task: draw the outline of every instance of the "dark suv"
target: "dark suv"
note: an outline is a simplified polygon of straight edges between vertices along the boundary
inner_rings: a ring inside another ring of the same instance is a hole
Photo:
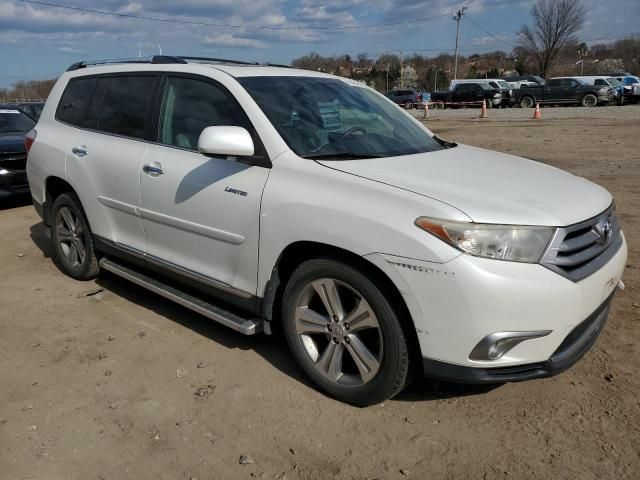
[[[35,126],[35,121],[27,115],[14,107],[0,104],[0,198],[28,192],[29,188],[25,171],[26,163],[25,135]]]
[[[412,89],[406,89],[402,90],[394,90],[387,93],[387,97],[393,101],[393,102],[406,108],[410,108],[422,103],[423,99],[422,94]]]

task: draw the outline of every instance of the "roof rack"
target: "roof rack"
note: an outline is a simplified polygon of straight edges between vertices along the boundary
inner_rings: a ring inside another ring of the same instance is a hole
[[[85,61],[77,62],[71,65],[66,71],[73,71],[90,66],[115,64],[128,63],[153,64],[186,64],[187,62],[179,57],[162,55],[156,55],[149,57],[137,57],[116,59]]]
[[[183,63],[187,63],[190,61],[200,63],[220,63],[227,64],[250,65],[260,65],[256,62],[250,62],[230,59],[216,58],[209,57],[187,56],[177,56],[176,58],[186,61]]]
[[[256,62],[250,62],[238,60],[220,58],[191,56],[177,56],[155,55],[148,57],[138,57],[115,59],[87,61],[76,62],[69,67],[66,71],[73,71],[91,66],[117,64],[127,63],[136,64],[174,64],[201,63],[246,65],[259,66],[260,64]],[[288,66],[272,64],[268,63],[264,65],[290,68]]]

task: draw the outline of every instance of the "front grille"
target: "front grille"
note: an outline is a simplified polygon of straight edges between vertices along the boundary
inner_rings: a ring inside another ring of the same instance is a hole
[[[27,154],[23,152],[24,153],[0,153],[0,168],[2,168],[11,171],[22,171],[26,169]]]
[[[612,205],[604,212],[597,216],[585,221],[566,227],[559,228],[553,238],[541,262],[542,265],[576,282],[588,276],[603,266],[618,250],[622,244],[621,229],[615,212]]]

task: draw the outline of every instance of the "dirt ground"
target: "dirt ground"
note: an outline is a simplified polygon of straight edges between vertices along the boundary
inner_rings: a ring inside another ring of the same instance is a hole
[[[0,479],[111,479],[240,479],[244,478],[437,479],[638,479],[640,473],[640,106],[596,110],[594,117],[584,116],[588,109],[555,109],[543,109],[543,122],[527,120],[528,113],[491,111],[489,121],[476,120],[477,110],[433,115],[427,125],[445,138],[533,158],[596,181],[614,193],[631,252],[625,274],[626,290],[617,294],[607,327],[590,353],[571,370],[554,378],[488,388],[420,381],[392,401],[362,410],[333,401],[312,388],[293,364],[281,337],[244,337],[106,273],[95,282],[79,283],[61,274],[51,262],[41,223],[28,202],[3,202],[0,215]]]

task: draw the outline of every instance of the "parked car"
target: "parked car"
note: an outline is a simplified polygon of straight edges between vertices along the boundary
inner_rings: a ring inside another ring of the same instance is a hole
[[[628,86],[624,86],[620,81],[612,77],[593,75],[586,76],[574,77],[588,84],[601,87],[608,87],[613,91],[616,103],[623,103],[624,100],[631,101],[632,92],[632,88]]]
[[[35,126],[35,122],[25,114],[10,105],[0,105],[0,199],[20,194],[28,193],[29,189],[25,170],[27,156],[25,146],[25,135]]]
[[[631,98],[630,98],[633,103],[636,103],[640,101],[640,80],[638,77],[630,75],[621,75],[615,76],[614,77],[619,81],[626,87],[631,89]]]
[[[413,374],[466,383],[496,383],[550,376],[569,368],[589,350],[604,327],[611,299],[625,269],[627,248],[610,193],[589,181],[541,163],[443,140],[383,96],[354,81],[317,72],[216,61],[191,65],[184,57],[162,57],[144,63],[78,64],[60,76],[47,101],[38,125],[28,135],[28,175],[35,207],[50,231],[53,257],[63,272],[78,280],[90,280],[105,269],[244,334],[271,333],[274,321],[280,324],[295,361],[319,388],[341,400],[362,406],[379,402],[400,392]]]
[[[406,89],[402,90],[395,90],[388,92],[387,97],[397,104],[402,106],[407,109],[414,107],[422,103],[423,99],[422,94],[412,89]]]
[[[37,122],[40,116],[45,104],[44,102],[26,102],[22,103],[17,103],[16,108],[26,114],[30,117]]]
[[[601,104],[607,104],[615,102],[615,95],[610,87],[606,86],[596,86],[587,84],[581,80],[569,77],[556,77],[548,80],[544,86],[531,86],[515,90],[513,99],[515,104],[523,108],[529,108],[534,107],[537,103],[551,105],[551,104],[580,105],[587,107],[591,107]]]
[[[510,96],[509,91],[493,88],[486,83],[481,82],[479,83],[459,83],[451,90],[435,92],[431,93],[431,102],[434,103],[436,108],[457,107],[466,104],[470,106],[480,106],[485,99],[487,108],[498,107],[502,104],[508,104]]]
[[[507,107],[512,106],[511,98],[513,94],[513,87],[507,82],[501,79],[462,79],[460,80],[452,80],[449,86],[449,90],[453,90],[456,85],[464,83],[484,84],[491,88],[499,91],[502,95],[500,106]]]

